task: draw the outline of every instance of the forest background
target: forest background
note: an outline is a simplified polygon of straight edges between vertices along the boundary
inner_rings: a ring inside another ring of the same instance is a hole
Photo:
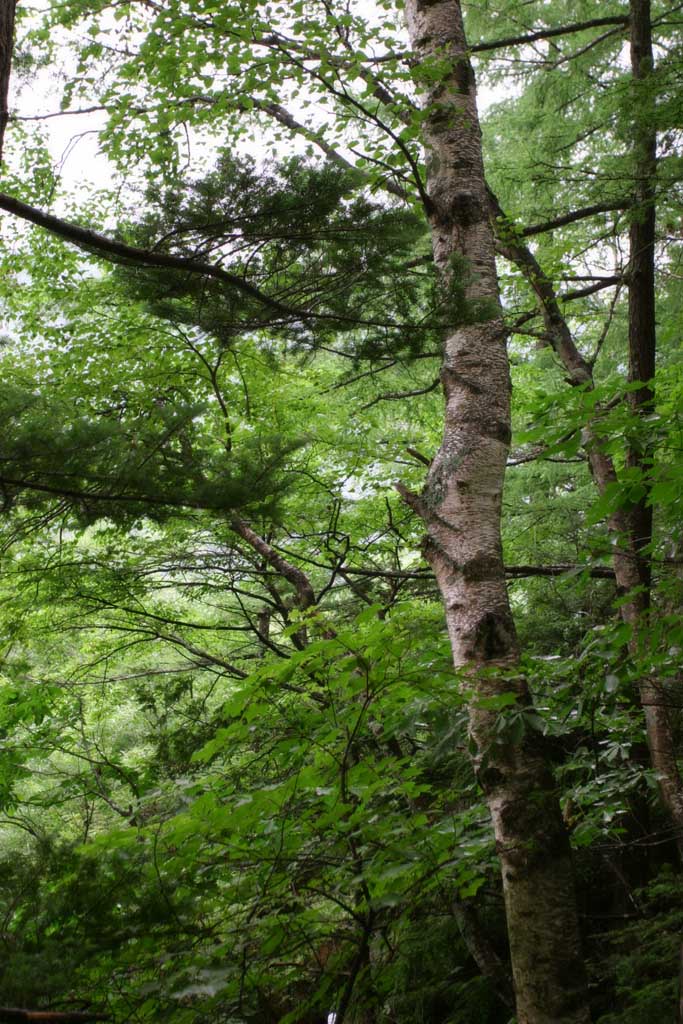
[[[424,0],[233,2],[185,0],[53,3],[47,8],[0,2],[0,126],[4,131],[0,384],[0,650],[0,1004],[83,1020],[319,1024],[334,1012],[337,1024],[547,1024],[683,1022],[680,974],[683,917],[682,652],[681,208],[683,101],[683,5],[662,0]],[[93,124],[112,182],[74,189],[49,151],[50,122]],[[21,97],[49,72],[55,90],[43,109],[25,114]],[[477,109],[476,82],[496,101]]]

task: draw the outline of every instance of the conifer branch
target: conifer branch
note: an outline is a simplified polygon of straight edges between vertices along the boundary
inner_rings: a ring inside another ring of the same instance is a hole
[[[283,316],[299,318],[312,315],[304,311],[294,309],[269,296],[237,275],[225,270],[219,266],[188,258],[159,252],[130,245],[50,214],[8,195],[0,193],[0,208],[42,228],[80,247],[109,259],[129,261],[142,266],[183,271],[204,277],[210,277],[239,291]]]
[[[41,210],[4,193],[0,193],[0,209],[36,225],[90,253],[115,263],[121,262],[139,266],[183,272],[200,277],[213,279],[232,288],[277,314],[277,320],[241,323],[243,327],[263,327],[285,322],[292,323],[307,321],[327,322],[392,330],[410,328],[417,330],[432,330],[436,324],[414,324],[377,319],[371,319],[329,312],[322,312],[290,306],[269,295],[237,274],[232,273],[217,265],[194,259],[130,245]]]

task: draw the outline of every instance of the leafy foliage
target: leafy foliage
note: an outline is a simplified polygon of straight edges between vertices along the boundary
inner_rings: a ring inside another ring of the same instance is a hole
[[[3,222],[0,479],[2,483],[0,594],[0,937],[4,945],[0,1004],[107,1011],[114,1021],[244,1024],[320,1024],[333,1011],[350,1024],[508,1024],[504,913],[490,825],[469,757],[466,675],[452,672],[442,606],[421,548],[422,525],[395,492],[396,480],[418,492],[443,427],[438,372],[443,329],[486,320],[491,311],[464,298],[471,268],[455,260],[447,285],[434,277],[423,201],[420,86],[443,75],[442,56],[417,66],[406,54],[399,4],[326,3],[190,0],[114,5],[71,0],[21,24],[22,76],[75,52],[77,72],[65,76],[62,111],[102,105],[100,143],[116,178],[114,189],[67,198],[39,127],[13,122],[6,189],[40,206],[57,197],[72,217],[138,247],[223,269],[233,282],[185,270],[103,262],[52,237]],[[596,1019],[635,1023],[673,1018],[681,914],[674,835],[648,758],[637,688],[650,679],[667,707],[676,756],[682,741],[680,254],[680,20],[664,1],[653,4],[658,66],[647,84],[633,82],[625,59],[626,3],[479,1],[466,5],[467,30],[481,85],[494,88],[483,125],[487,175],[505,213],[497,222],[501,251],[529,243],[544,279],[502,258],[500,272],[512,367],[514,429],[502,535],[511,596],[534,704],[521,706],[511,688],[489,704],[501,743],[530,744],[551,761],[574,854]],[[628,235],[634,179],[633,130],[652,118],[658,128],[658,361],[654,406],[641,416],[630,400],[640,383],[628,378]],[[644,552],[654,571],[649,607],[640,622],[626,622],[610,565],[627,544],[610,523],[645,502],[655,510],[655,531]],[[552,321],[537,300],[543,282],[553,287],[565,325],[593,373],[592,384],[565,380]],[[612,459],[614,478],[600,495],[587,464],[591,443]],[[488,48],[492,40],[539,36]]]

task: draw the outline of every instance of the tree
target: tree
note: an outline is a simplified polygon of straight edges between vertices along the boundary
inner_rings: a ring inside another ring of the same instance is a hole
[[[589,1020],[573,889],[571,856],[551,771],[538,737],[528,736],[516,742],[501,738],[495,707],[513,688],[522,707],[531,703],[525,680],[509,678],[517,658],[515,631],[507,597],[500,539],[500,517],[504,474],[510,437],[509,374],[505,346],[506,330],[500,306],[472,69],[466,59],[467,45],[458,4],[415,5],[406,7],[411,41],[420,65],[434,82],[427,91],[424,133],[428,171],[427,192],[435,262],[446,281],[455,255],[465,257],[471,277],[470,295],[491,302],[491,317],[484,323],[460,329],[446,339],[441,373],[446,401],[444,440],[431,468],[425,495],[413,500],[430,533],[429,557],[442,593],[456,666],[486,671],[482,680],[474,683],[469,730],[476,746],[479,775],[491,812],[501,864],[518,1018],[523,1021]],[[435,60],[448,62],[450,73],[429,74]]]

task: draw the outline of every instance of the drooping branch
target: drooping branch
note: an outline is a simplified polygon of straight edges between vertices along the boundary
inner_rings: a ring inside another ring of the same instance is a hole
[[[220,668],[231,677],[239,679],[245,679],[248,674],[238,667],[220,657],[201,648],[182,637],[166,631],[158,630],[148,630],[150,634],[157,639],[188,652],[205,663],[210,663]],[[109,624],[107,628],[117,628]]]
[[[319,321],[394,329],[409,326],[389,321],[365,319],[336,313],[320,312],[290,306],[269,295],[240,276],[226,270],[219,265],[131,245],[68,221],[29,205],[11,196],[0,193],[0,208],[42,228],[76,246],[112,262],[122,262],[140,266],[172,270],[215,280],[243,294],[277,315],[276,322]],[[264,323],[245,322],[244,326],[265,326]]]
[[[0,486],[12,487],[86,503],[96,502],[151,505],[152,507],[175,508],[187,508],[203,510],[219,507],[206,502],[196,501],[189,499],[156,497],[152,495],[91,490],[51,484],[26,478],[7,476],[0,468]]]
[[[269,296],[242,278],[225,270],[219,266],[188,258],[133,246],[68,221],[29,205],[11,196],[0,193],[0,208],[42,228],[80,247],[109,259],[127,261],[142,266],[182,271],[199,276],[212,278],[237,290],[287,318],[307,316],[307,312],[294,309]]]

